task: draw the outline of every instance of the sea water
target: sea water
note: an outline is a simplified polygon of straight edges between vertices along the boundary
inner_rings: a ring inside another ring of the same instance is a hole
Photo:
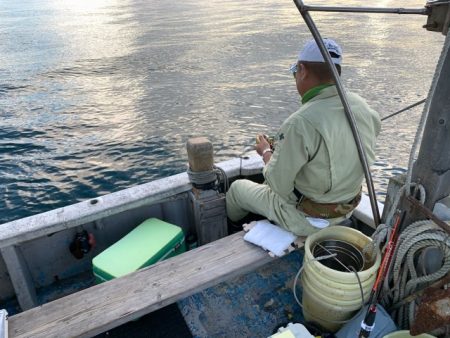
[[[0,223],[45,211],[184,171],[186,166],[185,142],[192,136],[206,136],[214,143],[216,162],[251,152],[256,133],[275,134],[282,121],[299,108],[300,102],[289,67],[296,59],[297,50],[311,35],[292,1],[192,0],[173,2],[154,0],[1,0],[0,8]],[[360,94],[384,116],[426,97],[444,40],[442,34],[428,32],[421,27],[427,19],[423,16],[366,14],[311,13],[323,37],[333,37],[344,49],[343,80],[346,87]],[[377,161],[372,169],[378,197],[383,201],[389,176],[405,171],[411,145],[422,108],[418,107],[384,122],[377,146]],[[377,6],[420,8],[425,4],[421,1],[388,1],[378,1]],[[366,6],[366,1],[334,1],[332,5]],[[317,0],[313,4],[330,5],[329,1]]]

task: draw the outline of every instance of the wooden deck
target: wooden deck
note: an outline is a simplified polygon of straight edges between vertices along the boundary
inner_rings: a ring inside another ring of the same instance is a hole
[[[9,318],[9,337],[58,337],[90,337],[142,316],[218,283],[252,270],[273,260],[268,254],[261,249],[248,243],[243,240],[243,231],[169,259],[161,262],[139,271],[90,288],[18,314]]]

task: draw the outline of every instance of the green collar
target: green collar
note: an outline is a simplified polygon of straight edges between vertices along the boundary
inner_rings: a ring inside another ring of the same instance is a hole
[[[301,101],[303,105],[314,97],[318,95],[323,89],[331,86],[335,84],[323,84],[314,87],[310,89],[302,96],[302,100]]]

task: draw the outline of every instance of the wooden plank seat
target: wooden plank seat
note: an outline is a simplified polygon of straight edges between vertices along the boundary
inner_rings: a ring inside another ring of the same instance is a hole
[[[95,286],[12,316],[9,320],[9,337],[58,337],[89,337],[106,331],[177,301],[221,282],[257,268],[274,259],[260,248],[248,243],[243,240],[243,231],[205,245],[183,254],[155,264],[139,271]]]

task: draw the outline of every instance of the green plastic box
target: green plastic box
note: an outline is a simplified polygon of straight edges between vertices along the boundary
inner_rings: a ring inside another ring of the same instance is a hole
[[[92,259],[93,272],[98,284],[127,274],[165,259],[176,255],[186,251],[183,232],[180,227],[155,218],[150,218],[142,223],[117,242]]]

